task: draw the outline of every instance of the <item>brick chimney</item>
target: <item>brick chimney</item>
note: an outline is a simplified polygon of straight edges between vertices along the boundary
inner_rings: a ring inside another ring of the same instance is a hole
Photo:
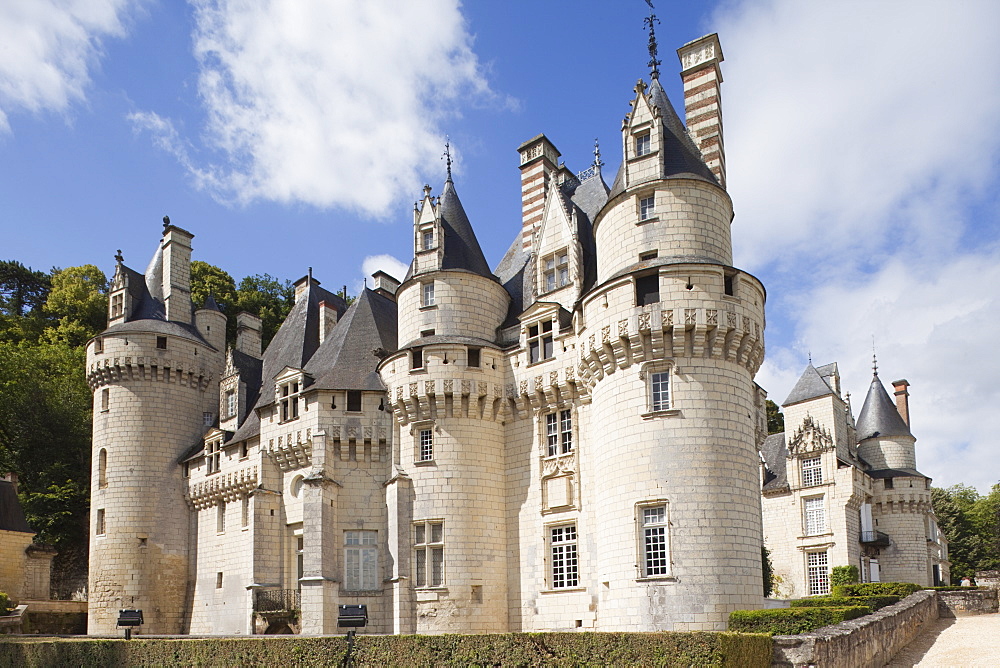
[[[373,291],[385,297],[394,301],[396,300],[396,292],[401,283],[393,277],[382,270],[379,270],[372,274],[373,280]]]
[[[319,328],[319,341],[322,343],[327,338],[331,331],[338,321],[338,312],[335,306],[324,301],[319,301],[319,311],[320,315]]]
[[[522,199],[522,237],[523,247],[526,251],[531,248],[533,236],[542,221],[546,192],[550,182],[554,183],[559,168],[558,163],[560,153],[543,133],[519,145]]]
[[[163,235],[162,245],[163,269],[163,293],[167,320],[188,324],[192,324],[192,309],[190,293],[190,268],[192,248],[191,241],[194,235],[165,221]]]
[[[236,349],[241,352],[257,359],[261,359],[262,339],[262,320],[258,317],[246,312],[240,312],[237,316],[237,330]]]
[[[689,134],[700,150],[704,161],[719,181],[722,188],[726,187],[726,168],[723,135],[720,86],[723,80],[719,64],[724,60],[718,35],[714,33],[684,45],[677,52],[682,68],[681,77],[683,82],[686,122]]]
[[[909,385],[908,380],[902,379],[893,382],[896,406],[897,410],[905,423],[910,427],[910,422],[908,404],[908,400],[909,394],[907,389]]]

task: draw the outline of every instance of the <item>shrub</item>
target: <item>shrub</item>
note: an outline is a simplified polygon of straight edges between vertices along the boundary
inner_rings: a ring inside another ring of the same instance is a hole
[[[830,577],[831,584],[835,586],[842,585],[856,584],[859,580],[859,572],[857,567],[853,565],[837,566],[832,569]]]
[[[5,614],[13,607],[11,604],[9,597],[6,593],[0,591],[0,615]]]
[[[837,597],[852,596],[883,596],[890,595],[904,597],[921,590],[922,586],[910,583],[888,582],[873,582],[860,584],[840,585],[833,587],[832,595]]]
[[[814,607],[753,610],[738,610],[730,613],[729,626],[731,631],[755,633],[766,633],[772,635],[795,635],[863,616],[871,613],[871,608],[863,606],[853,606],[851,607]]]
[[[839,597],[827,596],[825,597],[814,597],[790,601],[790,606],[794,608],[799,607],[842,607],[863,606],[870,607],[874,611],[898,602],[902,598],[898,596],[867,596]]]

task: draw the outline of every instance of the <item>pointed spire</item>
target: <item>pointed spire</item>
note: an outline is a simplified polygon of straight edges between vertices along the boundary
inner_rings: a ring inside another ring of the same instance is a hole
[[[447,172],[447,177],[446,181],[451,183],[452,179],[452,158],[450,150],[450,138],[446,136],[445,150],[442,158],[446,160]]]
[[[895,404],[888,395],[876,373],[874,376],[857,421],[857,435],[859,441],[878,436],[884,437],[899,436],[912,436],[908,426],[900,415]]]
[[[649,35],[648,47],[650,58],[648,65],[651,69],[651,79],[658,79],[659,73],[658,67],[662,63],[657,58],[657,45],[655,37],[654,23],[660,23],[654,12],[655,8],[650,0],[645,0],[650,8],[650,15],[644,19],[644,24],[648,27]]]
[[[873,334],[872,338],[873,360],[872,365],[873,363],[873,374],[876,378],[878,376],[878,372],[877,357],[875,347],[875,338]]]

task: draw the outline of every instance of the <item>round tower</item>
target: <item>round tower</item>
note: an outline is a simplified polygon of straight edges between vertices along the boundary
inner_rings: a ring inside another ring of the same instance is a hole
[[[193,326],[189,290],[191,233],[167,224],[159,249],[145,276],[119,262],[111,285],[108,329],[87,344],[87,380],[94,394],[88,631],[92,634],[115,634],[118,609],[142,608],[145,622],[136,633],[175,634],[186,631],[189,573],[189,513],[184,497],[185,483],[181,460],[185,452],[198,445],[217,412],[218,382],[224,355]],[[225,318],[221,313],[202,310],[197,325],[212,324],[212,338],[219,332],[224,342]]]
[[[623,163],[606,204],[594,221],[598,263],[596,286],[584,297],[579,370],[592,395],[591,422],[603,436],[594,453],[596,496],[603,503],[595,513],[600,594],[598,629],[725,630],[729,611],[759,607],[761,600],[761,523],[757,416],[760,400],[753,379],[764,357],[764,288],[756,278],[731,266],[731,200],[678,119],[654,72],[650,87],[640,82],[623,128]]]
[[[411,271],[398,290],[400,350],[383,361],[379,368],[399,430],[396,465],[412,480],[413,495],[409,547],[399,555],[413,587],[409,631],[420,633],[483,633],[507,631],[507,546],[506,542],[504,432],[501,416],[503,372],[495,333],[506,315],[510,298],[489,269],[449,176],[439,200],[433,199],[427,187],[422,204],[415,213],[415,255]]]

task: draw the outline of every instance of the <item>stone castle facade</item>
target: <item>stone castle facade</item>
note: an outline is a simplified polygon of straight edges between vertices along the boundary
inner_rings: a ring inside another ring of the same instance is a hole
[[[862,582],[908,582],[929,586],[950,584],[947,540],[938,529],[931,502],[931,480],[916,469],[915,440],[910,430],[909,384],[905,379],[893,382],[895,402],[889,397],[876,371],[856,422],[852,413],[849,395],[842,397],[840,374],[836,363],[818,367],[808,366],[783,404],[786,432],[769,436],[762,446],[764,541],[769,548],[780,596],[793,598],[830,593],[830,570],[836,566],[856,566]]]
[[[759,447],[767,434],[762,392],[753,381],[764,355],[764,287],[733,264],[719,97],[721,50],[714,34],[680,48],[687,125],[680,120],[659,82],[655,57],[650,83],[637,84],[622,130],[622,165],[609,188],[598,153],[592,167],[575,174],[560,162],[556,146],[542,134],[519,146],[523,215],[512,246],[495,269],[488,266],[450,174],[437,196],[428,185],[414,212],[412,264],[401,282],[380,272],[350,307],[309,275],[297,282],[295,306],[265,351],[257,317],[240,314],[236,346],[226,350],[226,319],[212,300],[194,311],[190,299],[191,234],[167,221],[155,257],[143,274],[118,262],[110,291],[109,328],[88,344],[87,374],[95,395],[89,631],[112,634],[119,607],[143,608],[146,633],[248,634],[270,632],[336,633],[338,604],[365,603],[373,633],[468,633],[582,629],[610,631],[722,630],[732,609],[760,608],[762,539]]]

